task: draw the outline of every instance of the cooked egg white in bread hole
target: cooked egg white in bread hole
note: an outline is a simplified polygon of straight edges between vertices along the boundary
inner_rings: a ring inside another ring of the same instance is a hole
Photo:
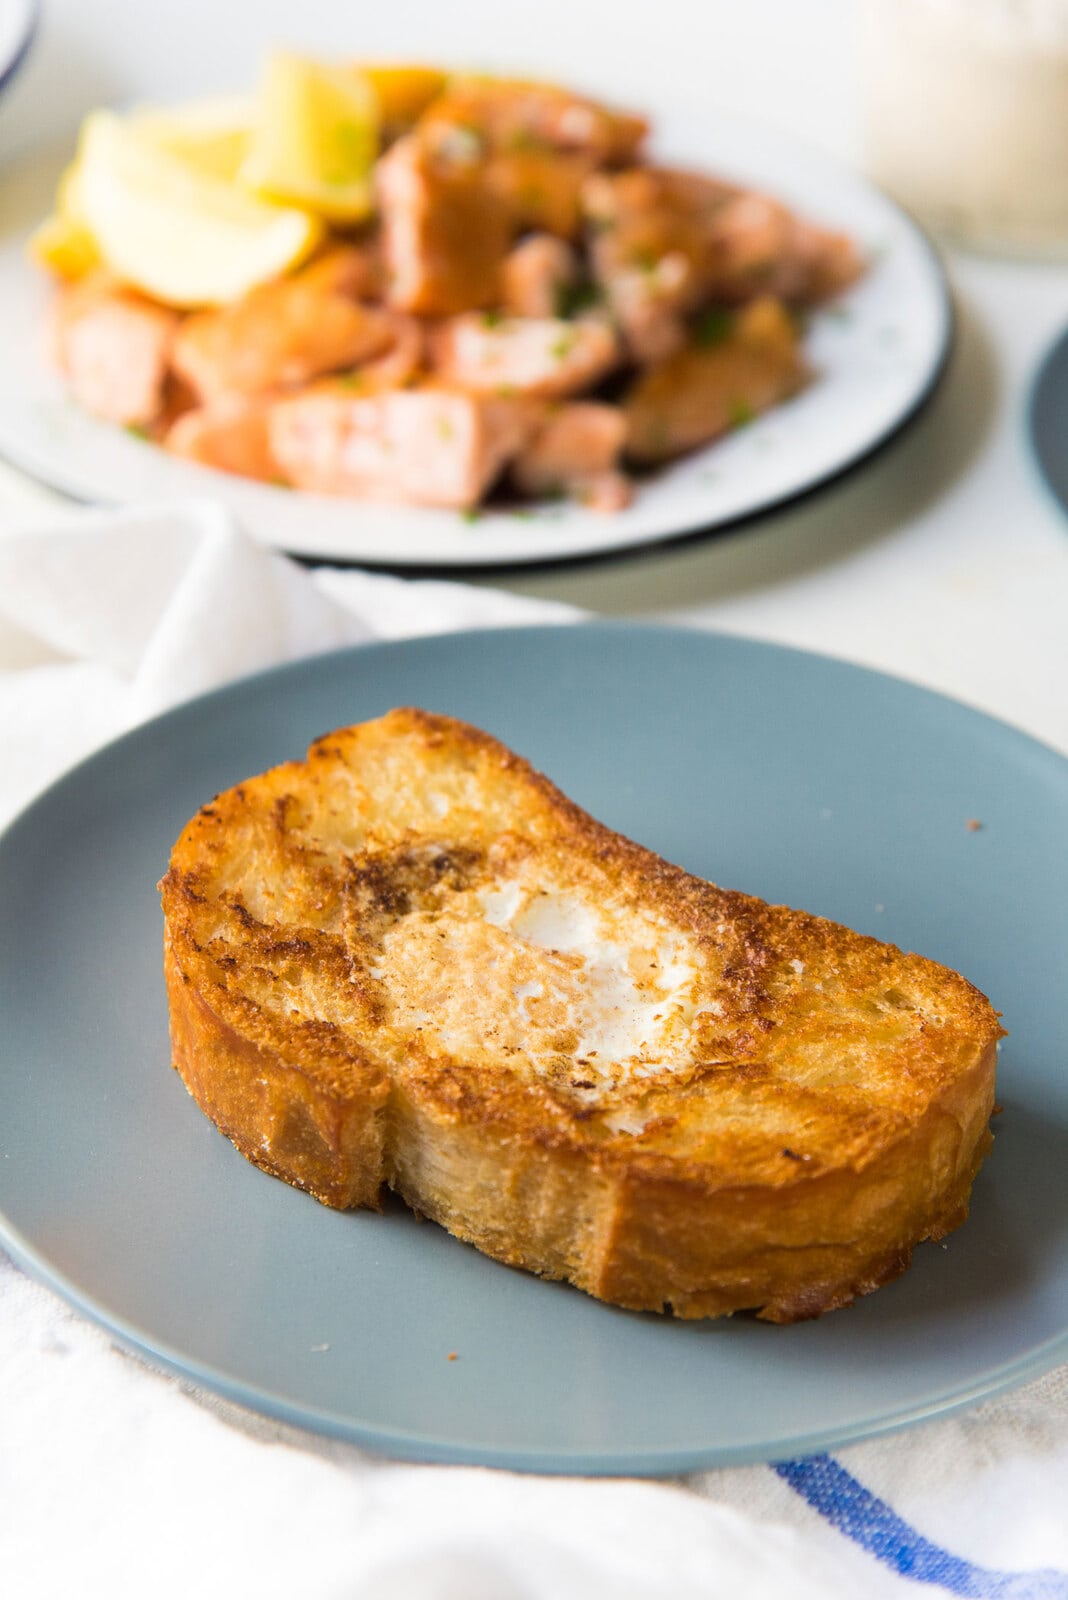
[[[625,916],[626,943],[613,937],[611,911],[581,897],[573,883],[564,888],[514,879],[443,897],[434,911],[418,910],[398,918],[383,934],[380,953],[369,970],[388,997],[391,1029],[420,1034],[422,1044],[459,1060],[493,1054],[507,1059],[511,1070],[526,1068],[587,1107],[601,1109],[609,1131],[639,1134],[646,1124],[636,1103],[644,1082],[662,1074],[692,1070],[696,969],[681,933],[652,917]],[[604,1105],[621,1091],[624,1104]]]

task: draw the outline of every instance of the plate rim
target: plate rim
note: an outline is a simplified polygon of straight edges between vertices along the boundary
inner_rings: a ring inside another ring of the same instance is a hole
[[[1035,468],[1042,489],[1062,517],[1068,512],[1068,473],[1059,481],[1051,466],[1051,454],[1039,431],[1039,420],[1054,391],[1062,391],[1066,410],[1068,407],[1068,325],[1063,325],[1045,348],[1035,368],[1026,398],[1025,424],[1028,446],[1028,461]]]
[[[41,22],[41,0],[23,0],[23,8],[24,16],[21,33],[13,51],[5,61],[0,62],[0,92],[8,87],[24,66],[28,55],[35,41]]]
[[[946,1419],[1042,1376],[1068,1357],[1068,1328],[1024,1357],[997,1369],[996,1376],[978,1376],[935,1399],[881,1415],[874,1420],[814,1430],[785,1441],[779,1454],[760,1444],[633,1451],[550,1450],[458,1443],[400,1428],[362,1424],[321,1407],[300,1404],[231,1376],[207,1363],[184,1356],[165,1341],[155,1341],[75,1287],[63,1273],[55,1271],[0,1212],[0,1245],[33,1279],[52,1290],[149,1367],[181,1382],[192,1382],[221,1399],[306,1432],[350,1443],[383,1459],[401,1462],[480,1467],[546,1476],[661,1477],[724,1468],[780,1462],[885,1437],[925,1423]]]
[[[345,501],[303,494],[308,532],[292,539],[269,525],[260,526],[254,496],[271,487],[238,478],[220,486],[218,472],[166,458],[161,472],[182,471],[183,481],[159,481],[157,494],[221,498],[258,541],[304,560],[419,575],[551,570],[657,552],[685,542],[740,533],[758,520],[814,496],[849,476],[887,447],[924,412],[945,377],[958,337],[958,313],[947,265],[934,239],[904,207],[861,171],[759,119],[712,110],[688,125],[681,146],[690,148],[699,133],[714,140],[718,128],[754,142],[758,166],[793,160],[811,182],[841,185],[843,195],[879,209],[892,223],[920,266],[932,330],[923,359],[871,431],[841,454],[789,471],[783,484],[768,484],[744,505],[703,517],[696,506],[654,505],[644,530],[627,529],[604,515],[576,510],[587,519],[566,529],[563,543],[554,542],[547,523],[540,542],[526,550],[489,529],[485,537],[498,544],[463,543],[452,537],[440,558],[426,552],[427,533],[398,530],[400,549],[387,548],[388,535],[354,535],[355,547],[338,534],[317,535],[315,506],[326,503],[333,513]],[[150,493],[145,487],[108,498],[31,436],[28,440],[6,425],[0,432],[0,453],[11,465],[66,499],[92,505],[125,505]],[[31,177],[50,152],[42,149],[23,163],[23,172]],[[398,509],[357,500],[350,503],[369,515]],[[673,159],[678,138],[668,135],[664,152],[653,146],[652,156]],[[771,173],[765,181],[770,189],[786,190],[788,181]],[[433,515],[454,519],[459,513],[436,511]],[[21,240],[22,233],[11,232],[8,244]],[[776,407],[766,416],[773,419],[785,410]],[[727,153],[725,171],[737,165]],[[400,511],[427,511],[401,505]]]
[[[88,768],[161,725],[191,715],[201,706],[208,706],[276,679],[327,669],[341,661],[423,647],[430,648],[455,641],[480,639],[487,635],[505,638],[566,637],[590,633],[698,638],[727,647],[820,663],[873,681],[887,683],[950,708],[956,713],[997,729],[999,734],[1068,769],[1068,752],[1002,716],[905,675],[817,649],[705,625],[687,618],[669,621],[651,617],[580,614],[568,621],[520,622],[467,626],[434,633],[364,640],[273,663],[236,676],[167,707],[110,738],[57,775],[0,825],[0,850],[4,849],[7,836],[22,819]]]
[[[147,1332],[78,1286],[0,1210],[0,1245],[27,1271],[152,1367],[199,1385],[252,1411],[401,1460],[476,1465],[542,1474],[635,1475],[656,1476],[786,1459],[890,1434],[917,1424],[945,1417],[1019,1386],[1068,1358],[1068,1325],[1026,1354],[967,1376],[941,1393],[846,1424],[813,1429],[785,1440],[671,1449],[593,1450],[516,1448],[452,1440],[411,1430],[363,1423],[326,1408],[301,1403],[231,1375]],[[547,645],[564,634],[686,636],[727,650],[817,661],[837,673],[890,683],[923,701],[933,701],[970,724],[989,727],[1019,749],[1054,767],[1063,781],[1068,779],[1068,755],[1011,723],[943,692],[900,676],[816,651],[683,624],[596,618],[569,623],[520,625],[352,645],[258,670],[172,707],[114,738],[63,773],[11,818],[0,833],[0,856],[12,847],[11,836],[67,789],[77,791],[86,768],[111,763],[125,748],[155,737],[170,722],[196,716],[200,708],[299,674],[332,676],[340,664],[426,647],[439,648],[477,639],[488,631],[510,638],[540,636]]]

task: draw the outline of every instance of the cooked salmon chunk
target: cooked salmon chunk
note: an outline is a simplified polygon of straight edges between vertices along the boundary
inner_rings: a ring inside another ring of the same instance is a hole
[[[424,325],[420,320],[407,314],[386,309],[383,314],[390,330],[391,342],[384,352],[346,374],[343,381],[352,391],[367,394],[408,386],[414,382],[423,367],[427,341]]]
[[[583,189],[583,206],[592,231],[590,253],[594,274],[619,325],[630,355],[641,364],[664,359],[686,344],[686,316],[709,298],[716,251],[711,239],[716,217],[736,190],[720,180],[672,168],[653,167],[593,175]]]
[[[255,397],[230,397],[205,407],[196,407],[185,412],[170,427],[162,439],[163,447],[174,454],[221,471],[263,481],[279,480],[281,473],[270,446],[268,422],[271,400]]]
[[[464,139],[461,129],[450,143],[433,141],[417,132],[400,139],[378,163],[377,180],[381,233],[389,304],[407,312],[440,316],[497,303],[501,269],[514,230],[508,208],[490,187],[480,143],[474,136]]]
[[[343,263],[327,260],[293,276],[264,285],[229,307],[195,313],[185,319],[174,341],[173,360],[175,369],[207,403],[232,395],[248,395],[301,386],[326,373],[354,366],[385,351],[394,339],[389,320],[382,308],[362,304],[350,296]]]
[[[463,509],[477,504],[524,442],[531,425],[530,408],[518,400],[474,395],[444,388],[403,389],[365,397],[329,381],[298,396],[275,403],[270,416],[270,444],[281,471],[295,487],[318,492]]]
[[[648,129],[646,119],[613,109],[557,86],[501,79],[471,78],[457,81],[427,109],[418,129],[425,144],[439,151],[468,147],[484,161],[487,189],[503,204],[513,230],[542,229],[569,239],[576,237],[581,223],[581,193],[586,178],[601,163],[631,160]]]
[[[175,313],[105,279],[85,280],[61,291],[54,306],[51,331],[55,357],[76,402],[88,412],[107,421],[125,426],[150,427],[162,411],[169,360],[178,320]]]
[[[511,469],[512,477],[519,489],[533,495],[564,492],[616,467],[625,441],[626,422],[620,407],[592,401],[571,401],[547,407],[542,419],[518,455]]]
[[[644,372],[624,399],[628,456],[639,462],[660,462],[719,437],[797,392],[808,378],[794,321],[779,301],[763,297],[740,311],[724,336],[707,345],[694,344]]]
[[[713,222],[727,201],[741,193],[737,185],[716,177],[679,168],[660,166],[641,166],[614,172],[599,172],[588,179],[582,196],[584,212],[594,230],[597,260],[608,268],[629,264],[639,255],[656,256],[668,248],[687,248],[699,263]]]
[[[616,173],[595,172],[583,187],[582,206],[593,231],[591,254],[595,273],[607,288],[614,310],[624,285],[627,302],[637,301],[636,286],[644,272],[650,298],[672,299],[683,312],[708,299],[742,301],[766,292],[795,305],[812,304],[848,286],[863,270],[860,258],[851,240],[798,217],[784,203],[715,178],[671,168],[643,167]],[[674,285],[656,281],[664,265],[672,260]]]
[[[295,279],[310,291],[341,295],[358,300],[375,300],[380,298],[383,286],[383,268],[380,253],[374,243],[336,245],[323,251],[301,268]]]
[[[741,301],[750,299],[756,292],[771,294],[795,306],[811,305],[841,291],[856,279],[862,271],[862,262],[851,239],[798,218],[778,201],[756,193],[745,193],[732,197],[718,210],[710,229],[711,254],[708,281],[711,292],[719,299]]]
[[[522,148],[497,152],[490,157],[487,166],[487,182],[491,191],[503,205],[515,234],[527,230],[543,230],[571,242],[577,238],[582,224],[581,196],[586,179],[594,169],[592,158],[580,152]]]
[[[562,301],[579,281],[579,264],[575,252],[564,240],[547,233],[532,233],[513,248],[505,260],[502,271],[502,299],[504,307],[510,314],[522,317],[544,318],[558,315]]]
[[[459,128],[472,131],[490,152],[542,151],[546,153],[580,153],[596,164],[632,161],[649,128],[645,117],[604,105],[561,86],[502,78],[471,77],[457,80],[427,110],[422,123],[429,129]]]
[[[442,381],[481,393],[514,394],[556,399],[592,387],[616,366],[619,358],[618,341],[609,323],[602,319],[527,318],[492,315],[466,314],[443,323],[432,340],[432,360]]]

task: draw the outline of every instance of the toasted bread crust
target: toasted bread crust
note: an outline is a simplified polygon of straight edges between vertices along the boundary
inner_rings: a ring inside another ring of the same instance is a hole
[[[989,1146],[998,1022],[987,1000],[956,973],[825,921],[699,881],[597,823],[497,740],[453,720],[407,709],[318,740],[304,763],[287,763],[214,799],[183,830],[161,886],[174,1063],[200,1106],[250,1160],[334,1206],[377,1206],[383,1186],[496,1259],[572,1283],[614,1304],[698,1318],[745,1310],[785,1323],[842,1305],[904,1271],[918,1240],[939,1237],[964,1219],[972,1181]]]

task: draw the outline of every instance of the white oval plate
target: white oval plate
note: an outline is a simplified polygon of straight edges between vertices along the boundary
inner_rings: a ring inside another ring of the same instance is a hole
[[[737,522],[810,490],[854,465],[897,431],[929,395],[944,365],[951,339],[952,311],[942,266],[922,232],[870,184],[783,136],[732,117],[710,114],[697,125],[654,116],[656,156],[738,179],[777,194],[805,215],[854,236],[870,257],[870,271],[852,291],[813,317],[806,348],[818,377],[804,393],[756,422],[642,483],[631,508],[610,516],[572,505],[541,504],[524,511],[492,510],[472,520],[454,512],[333,499],[250,482],[171,458],[159,449],[82,413],[69,401],[46,359],[43,329],[49,282],[25,260],[26,234],[48,209],[59,162],[35,162],[4,187],[0,239],[0,453],[33,476],[76,498],[112,504],[210,494],[227,504],[248,531],[265,543],[300,555],[399,567],[464,567],[550,562],[626,549]]]

